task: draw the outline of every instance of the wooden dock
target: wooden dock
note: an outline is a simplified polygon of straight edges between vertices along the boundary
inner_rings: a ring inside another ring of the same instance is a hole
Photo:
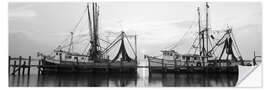
[[[110,63],[93,63],[89,64],[85,63],[76,64],[76,62],[74,62],[74,64],[67,65],[63,64],[55,65],[44,65],[45,58],[43,59],[33,59],[30,55],[28,58],[24,58],[20,56],[18,57],[13,57],[9,56],[9,74],[14,75],[26,75],[24,74],[30,75],[31,69],[32,68],[37,68],[38,70],[38,75],[45,73],[49,71],[50,72],[116,72],[114,71],[121,72],[129,72],[130,70],[128,66],[128,68],[123,68],[127,66],[125,66],[122,64],[113,65]],[[65,68],[65,67],[69,68],[69,69],[65,71],[59,68]],[[77,70],[77,68],[80,68],[80,70]],[[136,70],[131,70],[131,71],[135,71],[136,73]],[[35,61],[35,63],[32,62]],[[138,68],[137,65],[136,67]]]
[[[35,65],[31,64],[33,60],[39,60],[37,59],[32,59],[30,55],[28,58],[23,58],[20,56],[17,58],[12,58],[10,55],[9,57],[9,68],[8,66],[9,70],[9,74],[14,75],[22,75],[20,74],[25,75],[27,71],[27,75],[30,75],[31,69],[31,67],[35,67],[39,68],[42,66],[40,65]],[[11,70],[12,68],[12,72],[10,72]],[[10,63],[14,62],[13,63],[13,64]]]

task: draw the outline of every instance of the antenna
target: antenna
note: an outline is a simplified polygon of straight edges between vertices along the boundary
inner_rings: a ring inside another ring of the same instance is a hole
[[[73,52],[73,34],[75,33],[71,32],[70,31],[71,37],[70,43],[69,47],[68,52]]]

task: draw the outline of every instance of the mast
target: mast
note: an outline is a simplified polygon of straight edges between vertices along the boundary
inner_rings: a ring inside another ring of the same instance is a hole
[[[91,50],[90,54],[92,59],[96,62],[98,59],[99,61],[99,57],[100,53],[99,50],[98,46],[99,48],[98,35],[98,21],[99,11],[97,7],[97,3],[93,3],[92,5],[93,15],[93,30],[92,35],[93,33],[92,40]]]
[[[208,62],[208,46],[209,48],[208,44],[209,40],[208,42],[209,38],[209,31],[208,24],[209,26],[208,19],[208,10],[209,6],[207,1],[206,4],[206,52],[207,56],[206,54],[207,60]]]
[[[92,23],[90,13],[90,9],[89,11],[90,7],[89,9],[89,3],[87,3],[87,8],[88,14],[87,12],[88,17],[89,31],[89,35],[91,39],[90,42],[91,46],[93,45],[93,41],[95,40],[93,40],[92,29]],[[92,59],[91,55],[92,57],[92,47],[89,49],[89,56],[88,60],[91,60]]]
[[[200,8],[199,7],[197,8],[198,14],[198,26],[199,34],[198,32],[199,38],[199,54],[201,57],[203,53],[203,56],[205,56],[204,47],[204,34],[203,33],[205,32],[201,32],[201,21]],[[204,59],[206,58],[202,57],[201,59],[202,59],[203,66],[205,66],[205,60]],[[201,39],[203,39],[203,49],[201,43],[202,45],[201,40]]]
[[[137,63],[137,36],[135,32],[135,59]]]
[[[98,20],[99,12],[98,8],[97,3],[93,3],[92,5],[93,9],[92,7],[93,11],[93,23],[94,27],[93,27],[94,29],[93,34],[94,38],[94,42],[96,49],[99,45],[98,38]]]
[[[88,22],[89,26],[89,35],[91,39],[90,43],[93,44],[91,42],[93,38],[92,37],[92,32],[91,34],[92,30],[92,25],[90,13],[89,8],[89,4],[87,4],[88,17],[89,23]]]
[[[100,53],[98,48],[99,44],[98,39],[98,14],[99,16],[98,12],[99,12],[97,7],[97,3],[93,3],[92,6],[93,13],[92,16],[93,20],[91,20],[91,16],[89,8],[89,4],[87,4],[88,13],[89,27],[89,34],[91,38],[90,42],[91,44],[91,48],[89,50],[89,60],[95,60],[93,61],[99,60],[99,57]]]
[[[70,32],[71,34],[70,46],[69,47],[68,52],[72,52],[73,50],[73,32]]]
[[[198,14],[198,26],[199,34],[198,32],[199,38],[199,55],[201,55],[201,26],[200,22],[201,24],[200,19],[200,8],[199,7],[197,8]]]

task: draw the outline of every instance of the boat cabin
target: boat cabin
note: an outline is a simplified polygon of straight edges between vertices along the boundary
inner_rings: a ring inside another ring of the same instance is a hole
[[[184,62],[185,62],[184,65],[189,66],[201,66],[202,64],[202,60],[200,55],[194,54],[185,54],[181,55],[181,61]]]
[[[82,55],[78,53],[72,53],[60,50],[54,50],[54,57],[55,55],[54,59],[56,60],[63,61],[67,61],[78,62],[76,61],[81,62],[87,62],[88,60],[88,59],[87,55]]]
[[[160,52],[164,53],[161,55],[163,55],[162,59],[167,60],[173,60],[177,58],[176,56],[178,56],[178,53],[174,50],[164,50]]]
[[[175,51],[176,50],[165,50],[161,51],[163,55],[162,54],[162,59],[164,59],[166,63],[170,63],[173,64],[174,62],[175,59],[177,64],[177,65],[188,66],[201,66],[202,64],[202,60],[200,55],[194,54],[180,54]]]

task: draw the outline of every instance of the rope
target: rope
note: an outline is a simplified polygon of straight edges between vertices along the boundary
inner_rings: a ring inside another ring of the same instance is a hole
[[[197,40],[198,35],[194,40],[189,50],[188,49],[188,53],[190,53],[190,51],[193,47],[193,46]]]
[[[82,53],[83,54],[84,54],[90,44],[90,42],[88,43],[87,44]]]
[[[87,10],[87,8],[85,8],[83,12],[82,16],[80,16],[79,21],[78,21],[73,29],[73,32],[76,30],[83,18],[84,17]]]
[[[103,53],[101,54],[104,54],[108,52],[116,43],[117,43],[122,39],[117,39],[122,37],[121,36],[120,34],[109,46],[105,48]]]
[[[135,55],[136,55],[135,51],[132,46],[128,38],[127,39],[127,35],[124,33],[125,36],[132,50],[134,54]]]
[[[87,9],[86,7],[83,12],[82,16],[80,16],[79,20],[76,24],[74,28],[72,29],[73,33],[79,25]],[[69,38],[67,37],[66,39],[59,43],[61,44],[58,45],[63,45]],[[68,34],[67,36],[69,36]],[[58,47],[58,46],[57,45],[57,47]]]
[[[240,52],[239,48],[235,40],[233,33],[231,31],[232,39],[233,37],[233,42],[234,42],[237,49],[235,50],[240,54],[238,55],[242,56]]]
[[[169,46],[162,49],[167,49],[167,48],[174,49],[179,45],[179,42],[181,42],[185,36],[188,34],[189,31],[193,27],[194,23],[191,24],[182,37],[179,40],[176,44],[169,45]],[[171,46],[172,46],[172,47]],[[171,47],[171,48],[170,47]]]

